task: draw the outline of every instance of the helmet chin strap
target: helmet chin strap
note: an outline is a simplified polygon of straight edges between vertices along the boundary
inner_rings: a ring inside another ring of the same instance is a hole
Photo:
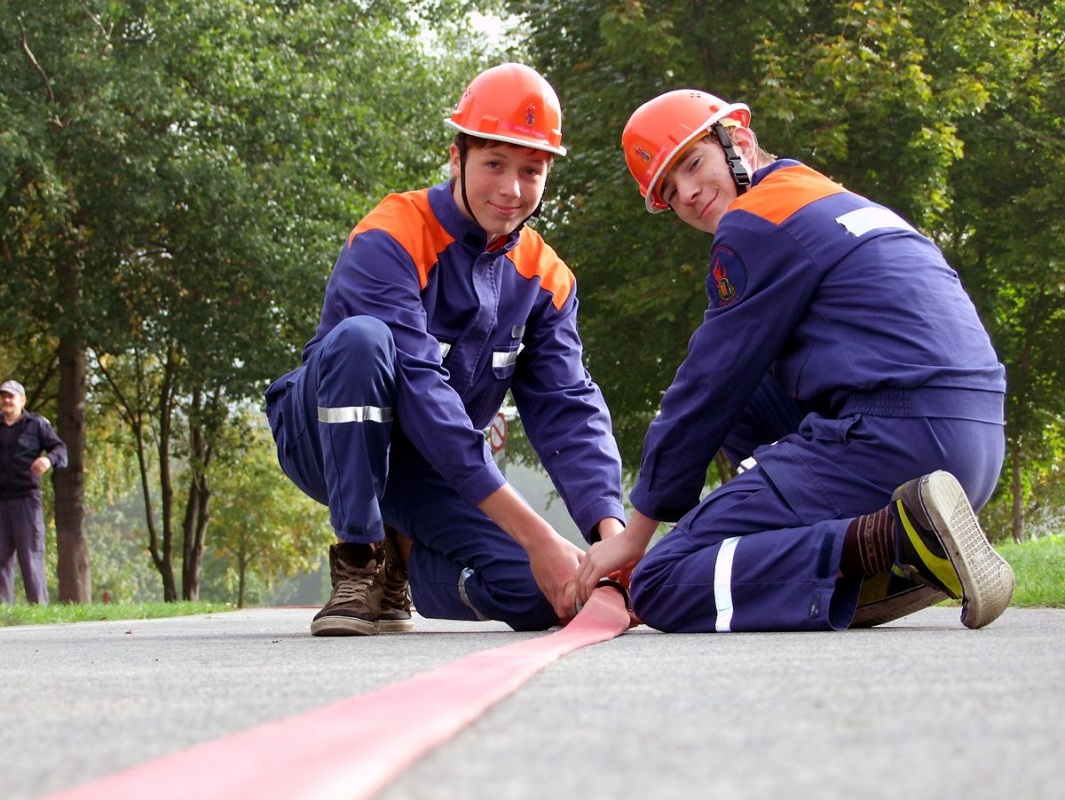
[[[711,130],[715,134],[725,153],[728,165],[739,194],[746,192],[751,182],[750,174],[743,164],[740,156],[725,126],[719,122],[712,124]]]
[[[477,219],[469,202],[466,189],[466,173],[467,153],[468,151],[466,134],[460,134],[457,138],[457,144],[460,156],[460,171],[461,193],[464,206],[470,217],[483,229],[483,227]]]

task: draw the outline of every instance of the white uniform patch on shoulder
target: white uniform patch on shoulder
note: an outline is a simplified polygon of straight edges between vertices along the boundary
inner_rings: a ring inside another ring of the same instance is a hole
[[[860,237],[873,230],[894,229],[916,232],[913,227],[897,214],[885,208],[873,207],[867,207],[848,212],[835,220],[850,233],[856,237]]]

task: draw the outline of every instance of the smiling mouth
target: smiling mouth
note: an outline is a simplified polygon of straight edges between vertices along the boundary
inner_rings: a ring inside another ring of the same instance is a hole
[[[701,220],[705,219],[709,216],[714,205],[719,196],[719,193],[715,193],[713,197],[706,203],[700,211],[698,217]]]
[[[498,215],[506,217],[514,216],[520,213],[521,209],[518,207],[513,208],[495,205],[491,206]]]

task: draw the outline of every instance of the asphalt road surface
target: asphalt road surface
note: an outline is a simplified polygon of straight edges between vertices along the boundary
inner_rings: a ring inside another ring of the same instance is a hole
[[[936,607],[880,628],[833,633],[666,635],[639,627],[614,640],[581,649],[551,664],[443,745],[427,753],[381,792],[381,800],[568,798],[767,798],[1060,798],[1065,739],[1065,610],[1010,610],[985,630],[969,631],[958,622],[959,608]],[[319,640],[307,632],[314,608],[252,610],[177,619],[0,628],[0,799],[23,800],[60,792],[178,751],[349,699],[478,652],[546,634],[514,633],[502,625],[417,620],[415,633]]]

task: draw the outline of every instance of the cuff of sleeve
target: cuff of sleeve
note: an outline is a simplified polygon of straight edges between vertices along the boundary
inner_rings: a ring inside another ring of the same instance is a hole
[[[489,460],[478,470],[474,473],[455,485],[455,489],[465,502],[472,507],[476,507],[479,503],[506,483],[506,479],[494,461]]]
[[[630,492],[629,502],[638,511],[651,519],[663,522],[676,522],[694,506],[683,507],[666,505],[655,502],[641,486],[637,485]]]
[[[597,524],[605,518],[615,518],[625,523],[627,518],[622,504],[618,500],[611,498],[606,498],[583,507],[578,514],[578,518],[574,520],[586,541],[592,543],[597,540]]]

